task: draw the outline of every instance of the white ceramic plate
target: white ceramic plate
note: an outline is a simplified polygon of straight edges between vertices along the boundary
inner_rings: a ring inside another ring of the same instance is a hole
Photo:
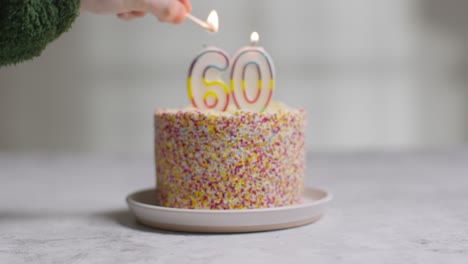
[[[228,210],[188,209],[182,209],[163,207],[156,205],[155,189],[138,191],[128,196],[127,201],[130,209],[140,223],[148,226],[167,230],[191,232],[216,233],[228,233],[249,232],[273,230],[294,227],[312,223],[320,219],[325,214],[325,206],[332,198],[331,192],[318,188],[306,188],[302,202],[296,205],[281,207],[260,209]]]

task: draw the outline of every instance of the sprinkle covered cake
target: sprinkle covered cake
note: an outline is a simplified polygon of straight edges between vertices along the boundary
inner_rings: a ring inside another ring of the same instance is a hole
[[[155,129],[155,151],[157,182],[157,196],[158,204],[166,207],[200,209],[244,209],[278,207],[299,203],[303,194],[305,167],[305,111],[291,108],[279,103],[271,103],[265,112],[256,112],[233,109],[228,109],[224,112],[191,108],[172,110],[157,110],[154,115]]]

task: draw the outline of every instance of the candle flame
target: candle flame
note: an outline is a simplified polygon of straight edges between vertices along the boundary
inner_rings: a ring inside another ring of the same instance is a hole
[[[208,16],[207,18],[207,22],[210,27],[210,30],[213,32],[217,32],[219,28],[219,22],[218,15],[216,11],[217,10],[212,10]]]
[[[258,42],[259,40],[259,34],[256,32],[252,32],[251,36],[250,37],[251,42],[254,43]]]

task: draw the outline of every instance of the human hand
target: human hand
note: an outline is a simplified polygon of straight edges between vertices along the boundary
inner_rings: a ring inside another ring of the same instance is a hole
[[[191,6],[190,0],[81,0],[81,9],[96,14],[117,14],[118,17],[124,20],[128,20],[139,17],[143,17],[146,13],[150,13],[157,17],[162,22],[166,22],[176,24],[178,24],[184,21],[186,14],[191,12],[192,7]]]

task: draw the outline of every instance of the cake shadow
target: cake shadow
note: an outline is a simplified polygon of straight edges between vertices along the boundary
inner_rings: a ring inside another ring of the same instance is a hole
[[[101,218],[108,221],[115,223],[123,227],[139,231],[149,232],[162,233],[166,234],[167,233],[173,233],[171,232],[147,227],[139,223],[131,213],[128,209],[117,209],[119,210],[104,211],[97,214],[97,217]]]
[[[138,231],[154,233],[168,235],[173,235],[196,236],[219,236],[223,235],[226,236],[239,235],[243,233],[195,233],[178,231],[174,231],[156,228],[146,226],[137,221],[137,220],[131,213],[128,209],[118,209],[120,210],[105,211],[97,214],[96,216],[100,218],[117,224],[123,227]]]

